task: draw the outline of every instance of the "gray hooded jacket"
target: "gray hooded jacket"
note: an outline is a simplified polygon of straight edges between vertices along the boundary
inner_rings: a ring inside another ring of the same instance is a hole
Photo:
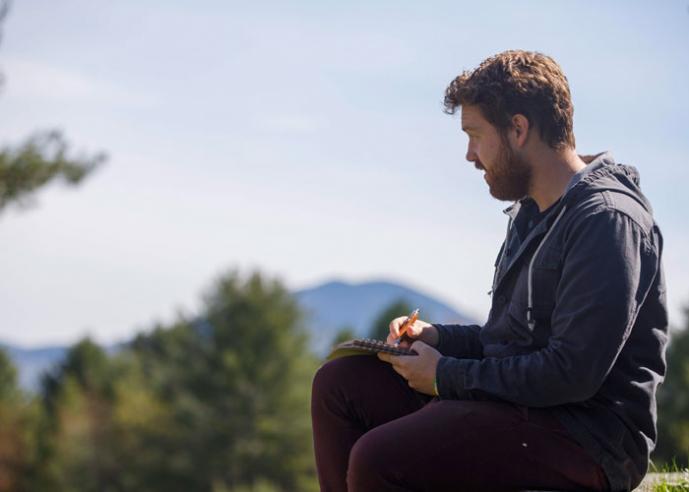
[[[602,465],[613,491],[632,490],[647,472],[649,457],[656,440],[656,390],[666,371],[667,316],[664,279],[661,263],[662,236],[652,216],[651,206],[639,189],[638,173],[634,168],[616,164],[610,154],[600,154],[571,181],[564,196],[544,214],[539,214],[535,202],[527,198],[505,211],[511,216],[507,236],[496,262],[490,314],[484,326],[436,325],[440,335],[438,349],[443,355],[436,370],[440,398],[469,400],[498,399],[529,407],[549,407],[580,444]]]

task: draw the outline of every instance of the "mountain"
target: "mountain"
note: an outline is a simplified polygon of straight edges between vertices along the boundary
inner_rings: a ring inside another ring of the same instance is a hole
[[[17,369],[18,381],[20,387],[29,391],[35,391],[39,389],[40,381],[42,374],[56,366],[63,360],[68,349],[67,347],[61,346],[44,347],[32,349],[21,348],[3,343],[0,343],[0,349],[4,349],[11,359]]]
[[[318,355],[325,355],[338,331],[345,326],[352,328],[357,336],[366,337],[374,321],[384,309],[394,302],[401,300],[405,301],[411,306],[420,308],[422,319],[442,323],[473,323],[471,319],[444,303],[430,296],[400,284],[379,281],[354,284],[337,281],[332,281],[307,289],[294,292],[296,298],[306,315],[306,325],[311,335],[311,349]],[[0,347],[6,350],[17,368],[20,386],[29,391],[35,391],[39,389],[41,375],[55,367],[64,359],[68,347],[57,346],[28,349],[0,343]],[[116,352],[124,344],[117,344],[104,348],[110,353]]]
[[[306,290],[295,291],[295,296],[307,316],[307,325],[311,334],[311,345],[315,353],[323,355],[327,352],[337,332],[345,326],[352,328],[358,338],[367,336],[372,325],[381,312],[393,302],[402,300],[411,306],[419,308],[421,319],[439,323],[473,323],[470,317],[457,311],[448,305],[430,296],[400,284],[380,281],[352,284],[339,281],[331,281]]]

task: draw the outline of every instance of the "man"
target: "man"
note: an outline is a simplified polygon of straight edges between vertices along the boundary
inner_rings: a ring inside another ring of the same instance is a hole
[[[461,491],[539,489],[574,490],[632,490],[643,478],[656,437],[656,390],[664,375],[667,318],[661,258],[662,238],[634,168],[618,165],[607,152],[585,160],[576,153],[572,124],[573,109],[567,81],[556,61],[537,52],[507,51],[485,60],[477,69],[459,75],[446,89],[445,104],[448,114],[460,108],[462,128],[470,136],[466,158],[483,172],[491,194],[497,199],[517,202],[506,210],[509,219],[508,232],[495,265],[491,310],[484,326],[440,325],[417,321],[408,333],[417,356],[346,357],[324,364],[313,381],[312,410],[316,464],[323,491]],[[389,343],[397,339],[403,317],[391,321]]]

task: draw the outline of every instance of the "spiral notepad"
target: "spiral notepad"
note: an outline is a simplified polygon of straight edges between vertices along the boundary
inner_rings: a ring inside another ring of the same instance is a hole
[[[380,352],[384,352],[396,355],[417,355],[417,352],[406,348],[388,344],[382,341],[374,339],[362,338],[364,339],[355,339],[336,345],[327,358],[329,360],[345,356],[358,355],[372,355]]]

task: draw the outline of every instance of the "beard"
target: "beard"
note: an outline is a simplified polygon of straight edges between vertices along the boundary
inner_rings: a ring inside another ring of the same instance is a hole
[[[488,184],[490,193],[495,199],[506,201],[516,201],[521,199],[529,194],[532,174],[530,165],[522,158],[514,153],[507,143],[503,143],[495,163],[490,170],[484,168],[486,173],[485,178]]]

